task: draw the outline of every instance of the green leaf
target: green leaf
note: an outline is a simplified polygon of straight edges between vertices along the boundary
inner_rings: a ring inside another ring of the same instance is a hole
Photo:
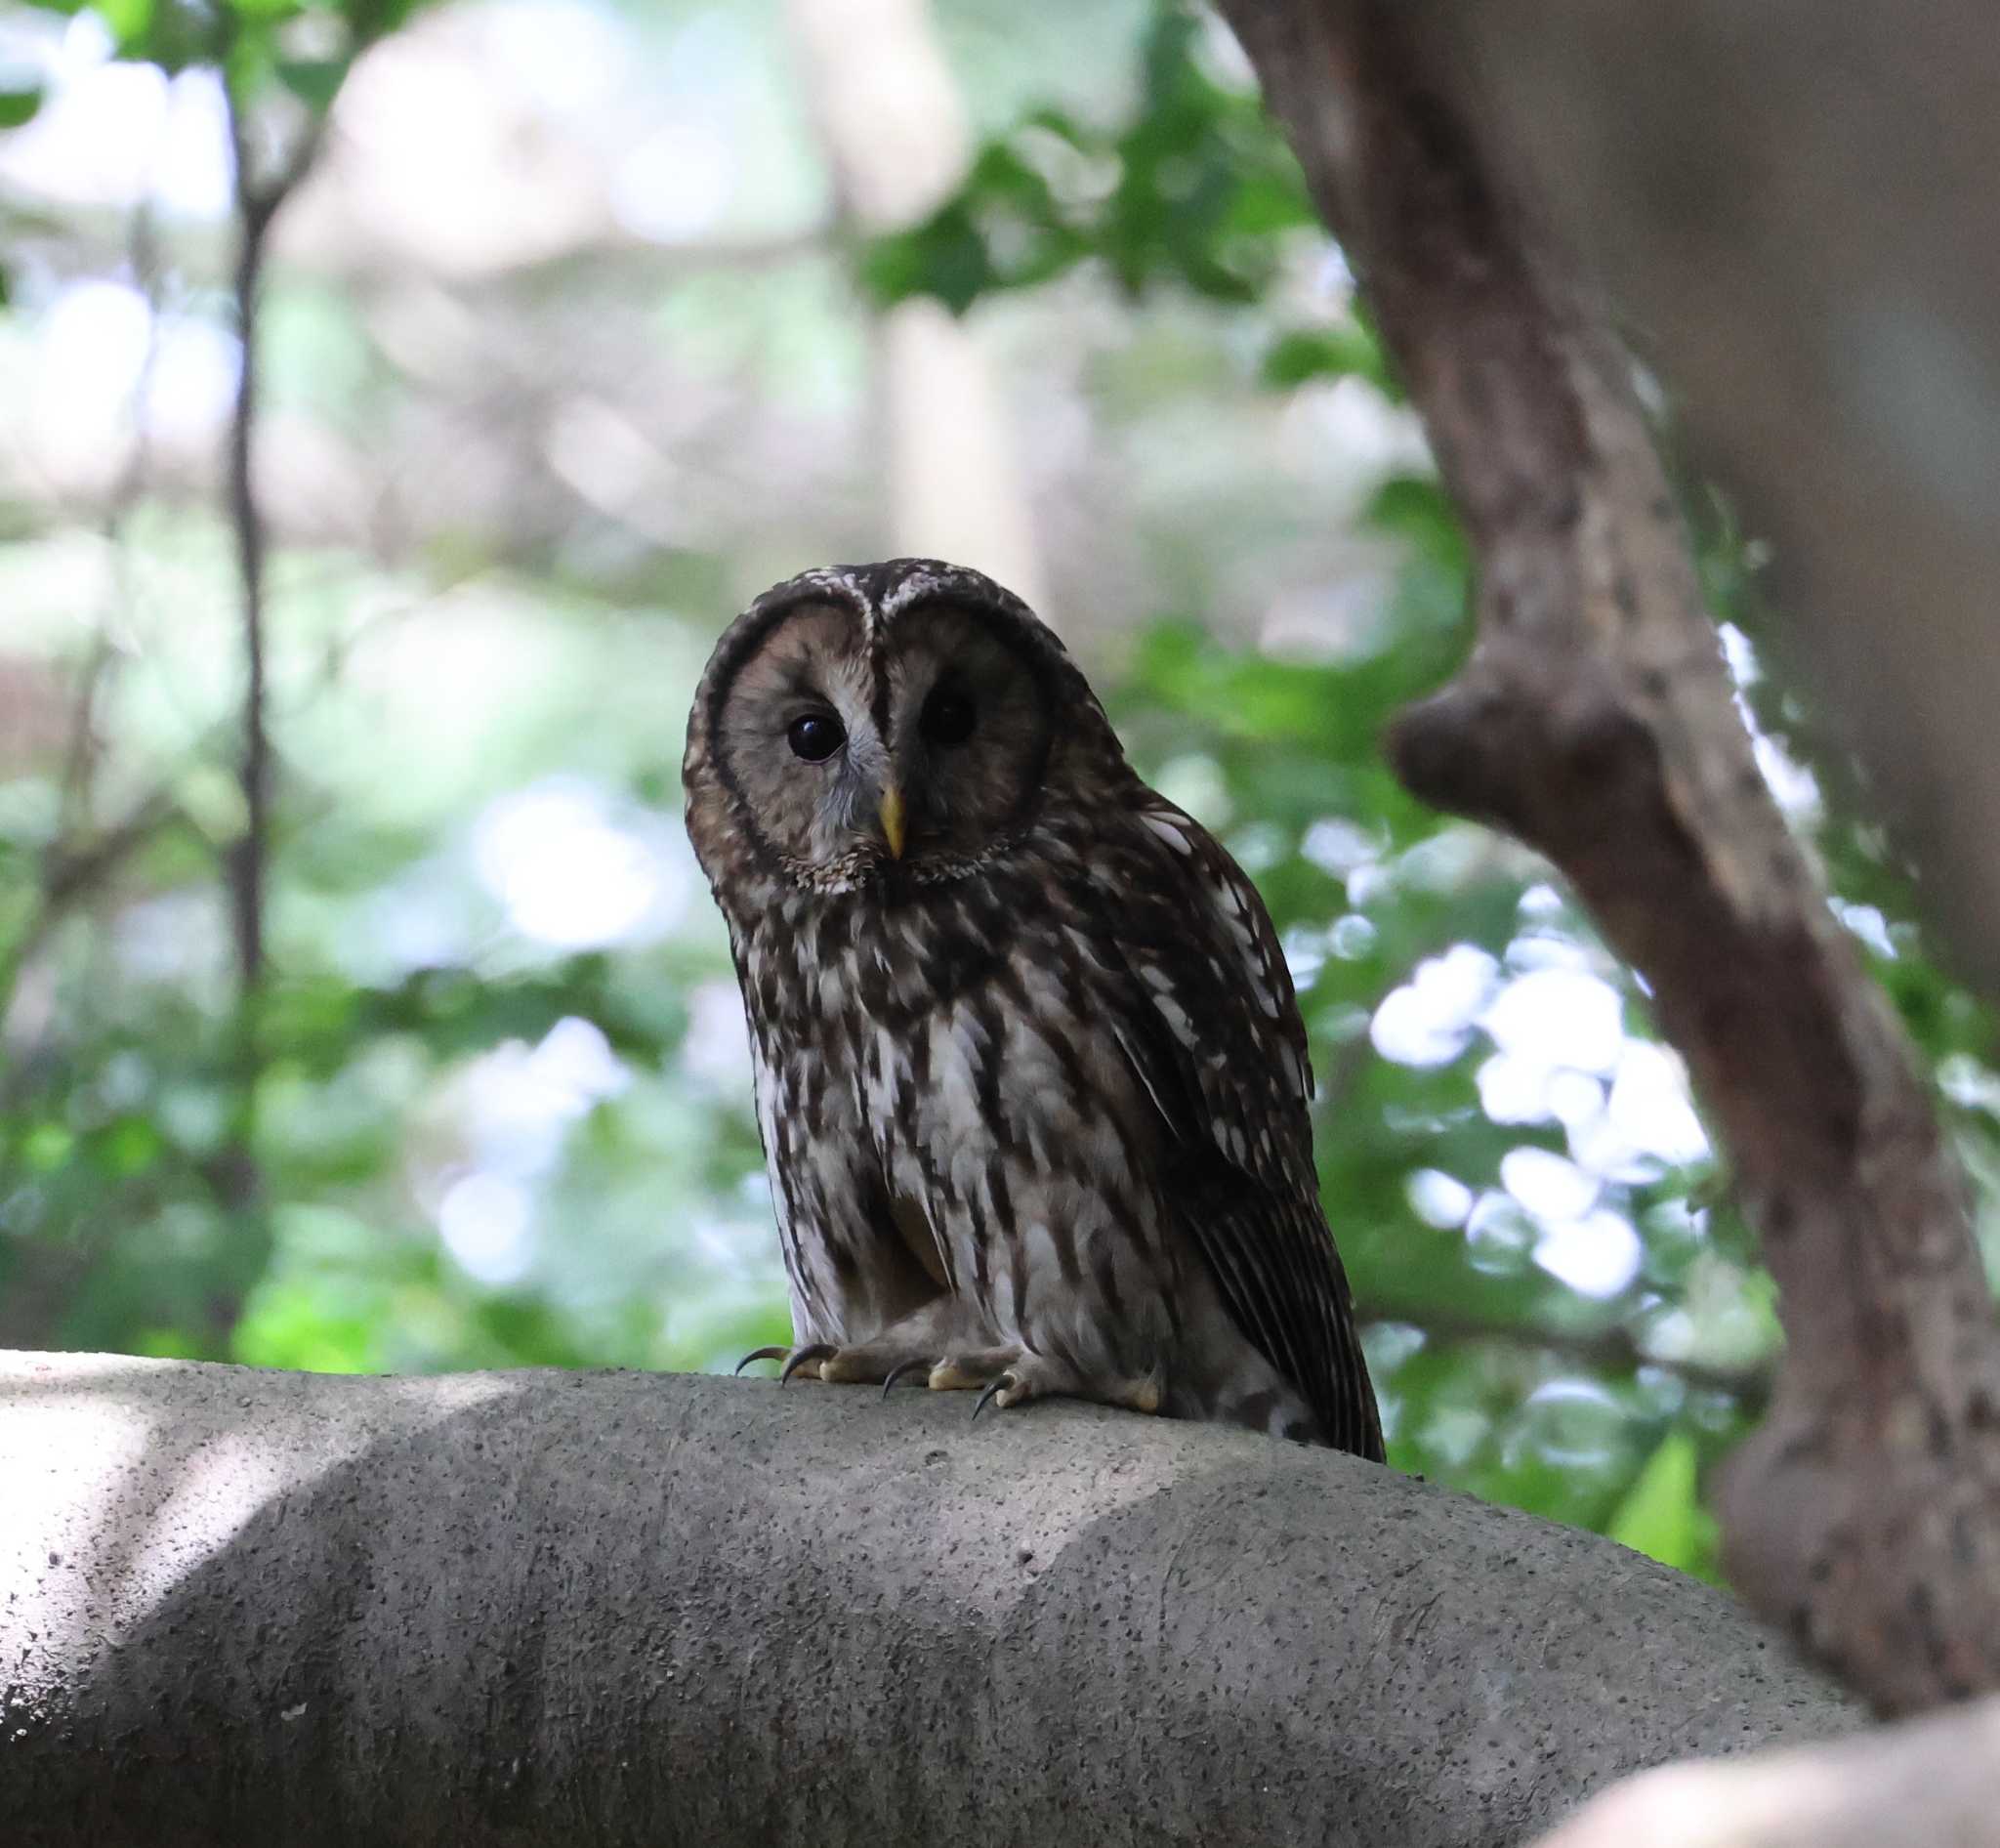
[[[93,0],[93,9],[104,21],[120,52],[128,56],[146,57],[150,49],[146,43],[154,18],[154,0]]]
[[[45,91],[37,84],[23,84],[17,81],[11,81],[0,89],[0,130],[19,128],[33,118],[44,101]]]
[[[955,314],[962,314],[982,293],[995,285],[995,273],[983,241],[963,203],[954,201],[922,227],[871,243],[861,261],[863,284],[885,307],[917,295],[934,295]]]
[[[1393,399],[1400,398],[1377,340],[1358,320],[1343,326],[1295,330],[1280,336],[1266,354],[1262,368],[1263,382],[1277,389],[1290,389],[1314,378],[1359,377]]]
[[[160,1157],[164,1144],[159,1128],[144,1116],[127,1115],[92,1134],[88,1144],[88,1155],[101,1171],[119,1177],[129,1177],[146,1171]]]
[[[375,1304],[352,1308],[333,1291],[315,1288],[307,1281],[292,1281],[281,1283],[266,1282],[254,1291],[231,1341],[231,1358],[246,1365],[331,1373],[358,1373],[381,1370],[381,1342],[385,1321]]]
[[[322,60],[278,60],[275,68],[280,82],[312,110],[322,114],[329,109],[350,68],[350,60],[343,58]]]
[[[1461,526],[1440,485],[1435,480],[1406,476],[1390,479],[1378,490],[1366,509],[1365,518],[1371,525],[1404,539],[1423,557],[1463,577],[1470,576],[1470,555]]]
[[[1698,1499],[1696,1444],[1689,1432],[1675,1430],[1662,1440],[1620,1502],[1605,1531],[1609,1538],[1681,1571],[1705,1573],[1713,1553],[1714,1524]]]
[[[22,1164],[31,1170],[46,1173],[61,1167],[69,1157],[74,1146],[74,1136],[61,1124],[44,1122],[29,1130],[21,1139],[19,1152]]]

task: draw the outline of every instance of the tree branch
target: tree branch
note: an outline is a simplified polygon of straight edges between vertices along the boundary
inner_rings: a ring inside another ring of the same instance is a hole
[[[1604,1540],[1415,1483],[1384,1468],[1230,1430],[1053,1404],[970,1423],[966,1397],[621,1373],[362,1380],[83,1356],[0,1356],[1,1601],[0,1838],[31,1848],[267,1840],[312,1844],[904,1842],[1234,1843],[1501,1848],[1618,1773],[1672,1755],[1822,1738],[1854,1724],[1854,1709],[1772,1649],[1722,1595]]]
[[[224,84],[233,166],[237,240],[232,281],[239,344],[239,367],[229,431],[227,497],[237,556],[245,675],[240,777],[246,824],[229,859],[245,1038],[255,1044],[254,1019],[264,969],[264,899],[269,857],[270,755],[266,708],[265,533],[252,473],[259,383],[259,321],[264,265],[274,216],[311,156],[311,141],[295,167],[264,182],[255,177],[244,105],[232,82]]]
[[[1724,1560],[1734,1583],[1885,1708],[1897,1711],[2000,1684],[2000,1352],[1964,1197],[1901,1029],[1866,974],[1766,788],[1739,719],[1680,523],[1619,353],[1598,310],[1565,279],[1485,122],[1451,35],[1459,10],[1374,0],[1223,0],[1298,151],[1317,200],[1354,264],[1475,548],[1479,644],[1457,683],[1403,717],[1390,742],[1403,780],[1437,806],[1496,823],[1537,847],[1570,878],[1608,941],[1651,985],[1662,1029],[1686,1056],[1778,1284],[1787,1344],[1770,1419],[1723,1478]]]
[[[1991,1767],[2000,1744],[2000,1701],[1989,1700],[1834,1743],[1771,1751],[1729,1764],[1700,1763],[1671,1766],[1642,1775],[1605,1793],[1539,1844],[1539,1848],[1878,1848],[1884,1843],[1922,1842],[1930,1848],[1969,1848],[1995,1840]]]
[[[232,283],[239,341],[238,376],[229,430],[227,498],[237,553],[244,674],[239,780],[244,807],[244,828],[226,858],[238,967],[237,1034],[237,1101],[231,1136],[213,1166],[219,1197],[239,1225],[235,1269],[244,1286],[261,1273],[271,1235],[261,1211],[262,1176],[256,1154],[256,1097],[264,1064],[262,1020],[267,959],[266,928],[272,797],[272,760],[269,732],[266,594],[267,536],[255,490],[253,456],[259,410],[261,304],[268,242],[279,212],[312,166],[325,132],[326,116],[315,112],[268,175],[259,174],[251,147],[248,107],[232,73],[226,45],[223,85],[232,160],[237,240]],[[219,1293],[209,1306],[210,1336],[224,1353],[241,1309],[242,1286]]]

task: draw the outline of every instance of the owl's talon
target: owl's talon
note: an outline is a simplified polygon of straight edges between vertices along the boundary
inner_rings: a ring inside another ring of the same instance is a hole
[[[975,1421],[989,1402],[995,1402],[1004,1410],[1017,1402],[1020,1392],[1021,1383],[1010,1370],[1000,1374],[987,1383],[974,1407],[973,1417]]]
[[[921,1356],[907,1359],[895,1365],[888,1373],[883,1382],[882,1397],[886,1400],[891,1392],[902,1377],[919,1370],[928,1370],[933,1364],[929,1357]]]
[[[737,1363],[733,1372],[733,1376],[739,1376],[743,1368],[754,1362],[772,1359],[783,1360],[788,1352],[785,1348],[776,1346],[765,1346],[754,1350],[746,1355]]]
[[[778,1377],[778,1382],[781,1387],[796,1373],[805,1367],[832,1357],[836,1351],[833,1345],[821,1343],[809,1345],[793,1351],[783,1366]]]

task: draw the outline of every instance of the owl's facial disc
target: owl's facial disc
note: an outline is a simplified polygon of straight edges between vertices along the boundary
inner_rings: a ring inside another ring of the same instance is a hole
[[[744,821],[803,883],[836,887],[865,876],[871,865],[890,857],[889,820],[900,818],[889,800],[895,780],[875,711],[874,674],[858,613],[838,605],[812,603],[789,609],[758,639],[723,691],[713,721],[719,766],[740,799]]]
[[[800,884],[832,891],[882,880],[929,884],[970,870],[1021,824],[1037,800],[1050,747],[1049,698],[1032,659],[991,613],[938,602],[914,606],[874,626],[842,604],[812,602],[789,608],[756,638],[720,693],[713,720],[718,764],[740,799],[742,819]]]
[[[1041,677],[1010,629],[994,621],[988,612],[946,603],[927,603],[902,611],[889,628],[883,659],[893,777],[907,819],[906,863],[935,875],[948,868],[969,868],[1023,824],[1040,799],[1052,735],[1051,702]]]

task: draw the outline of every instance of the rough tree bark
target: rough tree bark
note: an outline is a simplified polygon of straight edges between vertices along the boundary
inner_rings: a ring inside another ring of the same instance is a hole
[[[1926,919],[1947,935],[1962,966],[2000,995],[2000,760],[1989,735],[2000,693],[2000,625],[1992,618],[2000,567],[2000,37],[1988,0],[1677,0],[1665,6],[1604,6],[1598,0],[1484,0],[1457,10],[1498,129],[1528,163],[1562,229],[1607,278],[1675,394],[1676,434],[1728,487],[1773,558],[1775,636],[1790,669],[1869,762],[1871,799],[1921,866]]]
[[[241,1842],[413,1844],[1022,1843],[1511,1844],[1617,1773],[1676,1755],[1828,1736],[1858,1716],[1718,1594],[1606,1541],[1458,1496],[1356,1460],[1229,1431],[1060,1406],[971,1421],[966,1398],[628,1374],[355,1379],[96,1357],[11,1355],[0,1371],[0,1840],[24,1848]]]
[[[1495,822],[1546,853],[1572,880],[1609,941],[1650,984],[1661,1027],[1687,1057],[1778,1285],[1788,1347],[1768,1420],[1729,1468],[1721,1498],[1727,1567],[1739,1589],[1887,1712],[2000,1687],[2000,1353],[1962,1182],[1945,1153],[1909,1044],[1844,934],[1755,766],[1680,523],[1620,352],[1599,308],[1571,280],[1493,131],[1457,37],[1471,9],[1405,0],[1222,0],[1358,274],[1476,550],[1478,646],[1457,683],[1399,721],[1391,747],[1405,781],[1437,806]]]
[[[1990,1700],[1948,1708],[1855,1739],[1754,1754],[1728,1764],[1714,1762],[1662,1767],[1620,1784],[1537,1845],[1541,1848],[1881,1848],[1886,1844],[1921,1844],[1921,1848],[1988,1848],[2000,1835],[1993,1810],[1992,1763],[2000,1744],[2000,1701]]]

